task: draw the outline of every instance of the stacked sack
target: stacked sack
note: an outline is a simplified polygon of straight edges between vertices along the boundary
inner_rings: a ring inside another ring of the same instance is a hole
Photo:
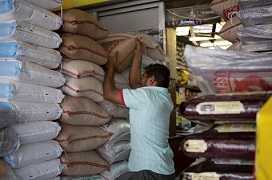
[[[226,23],[219,34],[221,37],[233,43],[233,45],[228,49],[233,50],[240,50],[248,52],[264,52],[272,50],[271,42],[272,26],[270,22],[272,18],[271,10],[272,8],[272,2],[268,0],[230,0],[224,1],[214,0],[211,4],[211,8],[226,21]]]
[[[57,139],[64,150],[61,160],[64,166],[62,174],[64,179],[81,179],[88,178],[93,179],[102,177],[97,175],[106,173],[105,177],[110,177],[113,173],[117,174],[127,170],[127,163],[118,164],[118,168],[111,167],[111,164],[128,159],[130,149],[129,144],[129,123],[122,118],[127,118],[127,111],[120,107],[104,100],[103,95],[103,89],[104,71],[102,66],[106,64],[108,60],[108,52],[96,41],[107,37],[108,31],[100,25],[96,18],[88,13],[77,9],[71,9],[63,13],[64,25],[62,31],[63,43],[60,50],[65,58],[62,67],[62,72],[66,78],[66,82],[62,89],[67,95],[62,103],[63,113],[61,118],[60,118],[62,129]],[[128,83],[121,75],[117,75],[115,78],[119,87],[128,87]],[[112,120],[113,117],[120,118]]]
[[[272,85],[271,82],[272,59],[270,55],[259,53],[252,53],[235,51],[219,50],[212,50],[198,47],[186,46],[185,51],[185,58],[192,72],[196,77],[199,87],[204,95],[190,100],[182,104],[180,108],[180,113],[186,118],[198,124],[209,124],[211,128],[204,132],[194,134],[186,137],[181,147],[186,155],[196,158],[206,158],[194,163],[183,172],[183,180],[192,179],[213,179],[227,180],[234,179],[255,179],[254,174],[254,163],[256,147],[255,148],[256,134],[255,136],[256,127],[257,113],[271,96]]]
[[[0,12],[1,39],[0,44],[0,88],[1,128],[7,125],[8,129],[1,130],[1,155],[4,155],[4,159],[12,168],[18,178],[23,180],[40,179],[51,179],[56,177],[62,172],[62,168],[59,158],[62,152],[60,145],[52,139],[56,138],[61,128],[54,120],[58,119],[62,115],[62,110],[59,104],[64,97],[61,91],[57,89],[65,83],[64,77],[57,69],[61,63],[62,57],[60,53],[56,50],[62,42],[60,36],[53,31],[59,29],[62,24],[61,18],[50,11],[51,9],[59,7],[61,4],[51,0],[44,1],[20,0],[6,0],[1,3]],[[11,133],[15,131],[15,135]]]

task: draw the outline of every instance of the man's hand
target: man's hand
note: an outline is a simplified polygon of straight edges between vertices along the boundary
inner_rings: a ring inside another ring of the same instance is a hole
[[[115,71],[116,69],[116,65],[118,64],[116,64],[118,56],[118,55],[117,51],[113,56],[109,56],[108,61],[106,65],[107,70],[112,69]]]

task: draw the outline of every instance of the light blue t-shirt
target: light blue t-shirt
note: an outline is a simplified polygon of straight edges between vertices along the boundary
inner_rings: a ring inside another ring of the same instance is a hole
[[[170,94],[166,88],[156,87],[153,86],[140,88],[134,90],[126,89],[123,90],[123,96],[125,104],[129,109],[129,114],[131,129],[131,151],[129,159],[129,170],[134,172],[144,170],[149,170],[159,174],[167,175],[171,175],[175,172],[173,159],[173,153],[170,147],[168,142],[169,134],[169,124],[171,111],[173,110],[173,105]]]

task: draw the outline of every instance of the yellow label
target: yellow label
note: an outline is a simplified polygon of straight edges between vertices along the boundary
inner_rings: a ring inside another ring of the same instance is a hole
[[[256,124],[226,124],[222,125],[219,125],[216,127],[215,128],[216,131],[220,133],[224,133],[239,132],[256,132]]]
[[[208,147],[207,143],[203,140],[188,140],[184,143],[184,147],[185,151],[193,153],[203,153],[207,151]]]
[[[196,110],[199,114],[203,115],[208,114],[239,114],[246,111],[243,105],[240,101],[230,101],[228,102],[209,102],[201,103],[196,106]]]
[[[188,176],[192,177],[189,179],[194,180],[220,180],[220,175],[217,174],[213,172],[209,172],[205,173],[186,173],[187,178]]]

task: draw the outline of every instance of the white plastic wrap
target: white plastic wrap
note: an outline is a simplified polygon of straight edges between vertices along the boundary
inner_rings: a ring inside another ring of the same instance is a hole
[[[104,100],[103,102],[99,103],[101,106],[102,107],[114,118],[124,119],[128,119],[129,115],[129,110],[127,108],[123,107],[119,106],[121,105],[114,104],[108,101]]]
[[[272,1],[270,0],[239,0],[239,4],[241,9],[244,9],[254,7],[264,6],[271,5],[272,3]]]
[[[0,80],[0,100],[3,99],[13,100],[20,101],[31,102],[52,103],[61,103],[64,97],[64,96],[61,90],[56,89],[48,87],[29,84],[13,81]]]
[[[18,123],[22,123],[38,121],[54,120],[59,119],[62,113],[62,110],[59,104],[39,103],[22,102],[16,101],[10,101],[6,100],[5,102],[4,98],[2,102],[0,102],[0,107],[5,107],[7,111],[8,110],[13,114],[9,117],[8,115],[5,116],[5,120],[8,121],[14,121]],[[14,117],[13,113],[14,114],[16,115]]]
[[[2,157],[14,152],[17,151],[20,145],[20,141],[18,136],[14,130],[13,129],[5,128],[0,130],[0,157]]]
[[[42,121],[40,122],[29,123],[21,124],[17,124],[10,127],[10,128],[14,129],[16,133],[17,133],[21,142],[21,144],[27,144],[39,142],[48,141],[53,139],[57,137],[61,129],[61,128],[58,123],[54,122],[46,121]]]
[[[15,59],[1,59],[0,57],[0,67],[2,67],[2,69],[0,69],[0,81],[3,80],[14,80],[23,82],[28,83],[45,86],[54,87],[59,87],[65,84],[65,79],[63,75],[59,72],[51,70],[48,69],[33,63],[27,62],[22,62]]]
[[[106,171],[101,174],[103,180],[114,180],[123,174],[127,173],[129,171],[128,166],[128,162],[126,161],[122,161],[124,162],[117,163],[112,165],[110,169],[111,170]]]
[[[8,162],[11,167],[16,168],[20,168],[28,166],[28,165],[41,163],[45,161],[56,159],[60,157],[62,153],[63,152],[61,147],[58,142],[54,141],[50,141],[46,142],[38,143],[24,145],[20,147],[18,151],[12,153],[6,156],[5,155],[5,160]]]
[[[112,143],[113,144],[117,142],[124,141],[129,141],[130,139],[130,125],[128,121],[120,119],[113,119],[110,123],[105,125],[103,128],[106,131],[111,133],[112,135],[110,139],[109,138],[108,143]]]
[[[14,20],[10,20],[6,21],[1,21],[0,24],[1,33],[0,34],[0,39],[13,39],[37,45],[44,47],[51,48],[58,48],[62,42],[62,40],[60,36],[56,33],[39,27],[31,24],[24,23],[20,24]]]
[[[55,160],[48,161],[38,164],[33,164],[23,168],[19,169],[15,169],[15,173],[20,179],[21,180],[46,180],[54,178],[59,175],[60,175],[62,170],[62,166],[59,159],[57,159]]]
[[[100,154],[108,163],[112,164],[116,162],[125,161],[123,160],[128,160],[130,151],[130,142],[128,141],[120,141],[118,142],[113,144],[110,142],[109,142],[105,144],[101,147],[98,150]]]
[[[30,3],[35,4],[35,5],[45,9],[52,10],[53,10],[60,7],[62,3],[62,0],[25,0],[28,1]]]
[[[4,57],[17,58],[21,61],[26,61],[35,63],[46,67],[50,69],[54,69],[58,67],[60,64],[62,60],[62,56],[61,56],[60,52],[59,52],[55,50],[36,46],[26,43],[18,41],[1,41],[0,44],[0,57]]]

